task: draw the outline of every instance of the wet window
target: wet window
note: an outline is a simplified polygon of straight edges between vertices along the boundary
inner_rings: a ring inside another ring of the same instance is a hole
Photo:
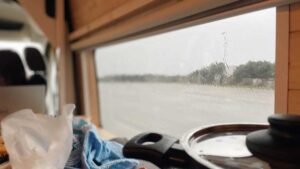
[[[120,136],[131,136],[144,131],[158,131],[175,136],[179,136],[188,130],[199,126],[219,123],[240,122],[267,122],[267,117],[274,112],[274,79],[275,57],[275,18],[276,10],[272,8],[204,24],[115,45],[96,49],[96,60],[102,123],[105,128]]]

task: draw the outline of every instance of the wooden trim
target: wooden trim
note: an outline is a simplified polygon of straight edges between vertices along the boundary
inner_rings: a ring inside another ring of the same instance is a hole
[[[157,2],[157,0],[134,0],[128,2],[116,9],[92,22],[93,23],[88,24],[85,26],[76,30],[70,34],[69,39],[71,41],[73,41],[92,32],[118,20],[125,17],[138,10],[155,2]]]
[[[276,24],[276,61],[275,82],[275,113],[281,113],[286,114],[288,111],[288,86],[289,78],[288,80],[289,70],[289,14],[289,5],[285,6],[277,7]]]
[[[57,73],[58,78],[59,96],[59,107],[60,113],[63,109],[63,107],[66,103],[66,79],[65,81],[66,75],[65,67],[66,61],[66,41],[65,36],[66,38],[65,22],[64,17],[65,19],[65,13],[64,11],[65,5],[64,1],[60,0],[56,0],[56,42],[57,46],[56,51],[57,62],[57,66],[58,70],[57,69],[58,75]]]
[[[290,31],[293,32],[300,31],[300,20],[299,22],[300,14],[300,3],[292,5],[291,4],[290,11]]]
[[[83,38],[78,41],[73,42],[71,46],[72,50],[86,49],[93,46],[94,47],[104,42],[107,42],[119,38],[141,31],[155,27],[159,25],[189,16],[193,15],[200,12],[219,7],[223,5],[229,4],[237,0],[210,1],[212,0],[181,0],[174,4],[164,6],[163,8],[153,9],[144,13],[143,13],[119,23],[114,24],[114,25],[102,30],[95,33],[85,38]]]
[[[77,94],[77,107],[78,111],[77,113],[81,115],[84,114],[85,110],[84,107],[85,103],[83,97],[84,99],[84,85],[83,83],[85,82],[83,70],[84,70],[83,63],[81,62],[83,62],[81,58],[82,58],[83,53],[77,53],[74,55],[76,55],[74,59],[75,59],[76,73],[76,81],[75,83],[77,84],[76,88]]]
[[[75,91],[74,78],[73,59],[69,44],[67,40],[67,37],[68,33],[66,24],[65,19],[65,1],[60,0],[56,0],[56,42],[57,46],[56,50],[58,74],[57,73],[58,78],[59,90],[59,105],[60,111],[61,111],[64,105],[70,103],[75,103]]]
[[[85,25],[89,24],[100,17],[112,11],[120,6],[121,6],[129,1],[133,1],[131,0],[88,0],[83,2],[82,0],[69,0],[71,14],[72,26],[75,30],[85,26]]]
[[[88,74],[89,86],[88,86],[90,101],[90,105],[92,121],[95,125],[100,126],[100,111],[99,107],[100,107],[98,87],[97,86],[97,79],[95,62],[94,51],[88,54],[90,55],[86,58],[87,60]]]
[[[300,90],[289,90],[289,97],[288,112],[289,110],[288,114],[296,115],[300,115],[300,98],[299,100],[300,96]]]
[[[300,72],[300,50],[299,46],[300,42],[300,31],[296,32],[292,31],[292,33],[290,30],[290,35],[289,42],[290,40],[289,49],[289,63],[290,61],[289,68],[289,89],[300,90],[300,80],[299,76]]]
[[[186,17],[191,16],[191,12],[185,14],[183,18],[178,18],[180,14],[188,8],[188,5],[192,5],[196,7],[202,3],[202,1],[193,4],[189,1],[179,2],[176,4],[174,4],[172,9],[169,8],[165,9],[172,18],[167,19],[159,15],[163,9],[148,14],[137,16],[123,23],[120,23],[104,30],[98,31],[87,37],[81,39],[72,43],[71,46],[72,50],[81,50],[98,47],[104,45],[126,41],[130,39],[134,39],[152,35],[182,28],[199,24],[201,24],[241,14],[253,11],[270,7],[278,6],[292,3],[299,2],[299,0],[265,0],[249,5],[244,6],[236,9],[230,9],[230,10],[208,16],[197,18],[189,19],[185,19]],[[208,10],[199,10],[197,13],[193,8],[194,15],[200,12],[204,12]],[[167,20],[170,22],[164,23],[162,22]],[[231,3],[228,3],[227,7],[229,7]]]
[[[76,59],[79,67],[80,86],[79,84],[81,94],[80,95],[81,104],[82,112],[87,115],[96,126],[101,126],[100,111],[99,92],[98,92],[96,70],[94,52],[93,50],[88,50],[80,53],[80,54]]]
[[[169,23],[162,25],[158,27],[147,30],[143,32],[138,33],[124,39],[119,40],[115,41],[116,43],[128,40],[136,39],[157,34],[175,30],[206,23],[218,20],[235,16],[258,10],[260,10],[272,7],[281,6],[282,6],[297,2],[294,0],[285,0],[287,1],[279,0],[274,0],[270,1],[265,1],[238,6],[240,4],[236,4],[237,7],[235,9],[234,4],[219,8],[215,9],[189,17]],[[300,2],[299,0],[297,1]]]

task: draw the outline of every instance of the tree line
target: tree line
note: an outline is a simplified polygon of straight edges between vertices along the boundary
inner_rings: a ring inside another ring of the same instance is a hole
[[[245,64],[242,64],[233,69],[233,72],[228,72],[231,70],[222,62],[218,62],[210,64],[210,65],[199,70],[197,70],[188,75],[191,82],[204,84],[217,85],[227,85],[225,84],[234,85],[250,85],[265,86],[274,81],[275,68],[275,64],[267,61],[250,61]]]
[[[117,75],[104,77],[99,79],[100,81],[133,82],[175,82],[192,83],[210,85],[233,85],[248,86],[269,87],[273,87],[274,84],[275,64],[267,61],[250,61],[235,67],[231,66],[231,68],[222,62],[216,62],[209,65],[203,68],[197,70],[185,76],[178,76],[154,75],[150,74],[144,75]]]

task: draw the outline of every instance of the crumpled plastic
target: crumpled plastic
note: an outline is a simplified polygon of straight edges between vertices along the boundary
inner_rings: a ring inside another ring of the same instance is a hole
[[[73,132],[72,126],[73,110],[75,109],[75,105],[70,104],[65,106],[64,106],[62,114],[56,117],[38,114],[34,114],[32,110],[26,109],[16,112],[8,116],[1,121],[2,132],[2,136],[10,158],[10,163],[13,169],[63,169],[67,161],[72,149],[72,140]]]

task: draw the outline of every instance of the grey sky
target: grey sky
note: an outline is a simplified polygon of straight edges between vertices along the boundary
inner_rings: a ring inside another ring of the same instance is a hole
[[[118,74],[153,74],[176,75],[184,75],[216,61],[224,61],[229,65],[237,65],[245,63],[250,60],[265,60],[275,62],[275,36],[276,14],[276,9],[272,8],[221,20],[201,25],[191,27],[146,38],[98,49],[96,52],[96,60],[98,76],[104,76]]]

